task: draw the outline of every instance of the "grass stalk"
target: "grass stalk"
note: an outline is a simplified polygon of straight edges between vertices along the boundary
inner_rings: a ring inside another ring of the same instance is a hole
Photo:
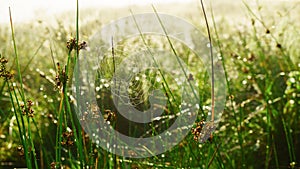
[[[76,122],[77,125],[75,125],[75,123],[74,118],[72,114],[71,107],[70,109],[69,101],[67,101],[67,105],[68,111],[71,117],[71,121],[74,132],[74,134],[76,141],[77,148],[78,148],[80,163],[81,168],[83,169],[85,165],[85,161],[84,154],[86,152],[82,146],[83,145],[83,141],[82,138],[84,138],[84,132],[82,132],[81,125],[77,119]],[[76,0],[76,47],[77,45],[76,52],[76,56],[74,57],[75,73],[75,83],[76,91],[79,91],[79,72],[80,72],[78,63],[79,57],[79,38],[80,40],[79,31],[79,2],[80,1]],[[79,92],[76,92],[77,96],[75,97],[79,98]],[[78,132],[78,136],[76,126],[77,126],[79,127]],[[80,107],[76,106],[77,112],[79,112],[78,108]],[[68,97],[67,93],[65,93],[65,96]]]
[[[214,63],[213,52],[212,47],[213,49],[211,34],[210,29],[208,23],[206,12],[204,7],[203,0],[200,0],[201,5],[205,21],[206,25],[207,32],[209,40],[210,46],[209,45],[210,50],[211,66],[211,94],[212,106],[211,111],[212,109],[211,116],[211,122],[214,122],[215,106],[215,92],[214,83],[215,85],[214,80]]]
[[[144,44],[147,48],[147,49],[151,56],[154,63],[155,67],[159,68],[159,65],[154,57],[154,55],[152,51],[150,49],[148,44],[147,43],[143,33],[142,32],[137,22],[135,17],[132,12],[131,10],[131,13],[133,17],[135,24],[138,30]],[[174,102],[176,102],[176,100],[170,88],[162,71],[160,70],[162,69],[158,69],[159,72],[162,77],[163,81],[165,84],[166,89],[168,89],[169,93],[171,96]]]
[[[29,169],[32,168],[31,163],[31,161],[28,155],[28,148],[26,142],[26,132],[24,126],[24,120],[23,120],[21,111],[19,105],[18,108],[17,108],[14,103],[14,98],[15,96],[18,106],[19,104],[16,95],[15,91],[13,96],[11,89],[9,93],[11,101],[14,113],[14,114],[16,118],[18,129],[19,134],[20,138],[21,141],[24,149],[25,155],[24,153],[27,166]],[[7,82],[8,87],[10,90],[13,86],[12,85],[11,87],[9,82]],[[21,122],[23,123],[20,123],[19,119],[18,112],[20,113],[20,117],[22,121]]]
[[[33,161],[36,169],[38,168],[37,158],[36,157],[35,146],[33,142],[31,131],[31,124],[29,116],[28,117],[29,113],[27,110],[26,100],[25,95],[22,77],[22,74],[20,66],[18,52],[15,38],[15,34],[13,24],[11,12],[10,6],[9,8],[10,26],[11,30],[11,34],[13,45],[15,57],[15,59],[17,67],[18,77],[20,85],[20,88],[19,93],[23,102],[24,102],[24,105],[26,112],[27,125],[28,141],[31,146],[31,150],[30,153],[31,153],[33,157]],[[28,154],[29,152],[26,141],[24,141],[25,145],[23,145],[25,150],[25,154]],[[27,130],[23,130],[24,134],[25,140],[27,140],[26,131]],[[27,163],[31,163],[30,159],[31,159],[28,155],[27,157]],[[21,114],[21,119],[23,119],[22,116]],[[18,102],[17,96],[16,99]],[[25,126],[25,124],[22,125]],[[13,102],[12,104],[14,104]]]
[[[167,31],[162,21],[159,16],[157,11],[155,7],[152,4],[152,7],[156,15],[161,27],[164,32],[165,36],[167,39],[168,43],[171,48],[174,55],[178,63],[179,64],[182,71],[184,73],[185,79],[189,79],[186,71],[183,66],[183,64],[180,59],[174,47],[173,43],[172,43]],[[189,80],[187,80],[188,83],[192,91],[195,98],[199,101],[200,101],[200,100],[196,92],[196,91],[193,86]],[[205,115],[201,105],[203,104],[200,103],[199,107],[202,113],[202,116],[205,117],[207,116]]]
[[[224,71],[226,84],[229,97],[230,107],[231,110],[235,117],[236,125],[236,127],[242,126],[240,125],[238,125],[237,122],[236,114],[237,114],[234,107],[234,100],[233,93],[230,86],[231,86],[231,84],[229,80],[228,73],[226,66],[226,61],[224,55],[223,49],[221,43],[217,26],[212,8],[211,9],[211,13],[214,30],[216,38],[216,43],[218,47],[222,63],[222,66]],[[244,164],[245,164],[244,159],[245,161],[244,154],[244,149],[242,145],[242,141],[243,139],[239,131],[238,134],[239,141],[242,157],[242,159],[241,163]],[[243,117],[240,117],[240,121],[241,119]],[[241,125],[241,120],[240,123]]]

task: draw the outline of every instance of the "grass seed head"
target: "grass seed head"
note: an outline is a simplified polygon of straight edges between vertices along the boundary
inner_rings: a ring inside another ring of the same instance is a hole
[[[77,46],[77,42],[76,38],[71,38],[67,41],[67,45],[66,45],[69,52],[70,53],[71,53],[73,49],[78,50],[86,49],[87,45],[88,44],[84,41],[80,42]]]
[[[13,73],[7,70],[7,67],[6,69],[7,65],[6,64],[8,63],[8,59],[5,58],[1,56],[1,53],[0,55],[0,78],[3,77],[7,82],[7,80],[11,80],[13,77]]]

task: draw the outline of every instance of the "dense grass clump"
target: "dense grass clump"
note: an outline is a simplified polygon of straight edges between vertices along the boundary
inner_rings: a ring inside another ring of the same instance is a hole
[[[151,91],[158,89],[164,91],[166,105],[157,104],[155,108],[163,110],[163,118],[145,125],[130,122],[120,115],[112,100],[114,93],[111,92],[111,81],[114,73],[124,58],[150,48],[162,50],[177,54],[189,68],[189,80],[197,83],[196,87],[199,92],[201,110],[191,132],[174,148],[162,154],[140,159],[130,158],[115,155],[99,147],[82,128],[80,123],[84,122],[84,118],[96,117],[90,114],[82,114],[81,118],[77,118],[75,111],[77,105],[71,90],[72,83],[77,83],[73,70],[80,59],[80,53],[89,47],[89,37],[98,31],[99,26],[108,23],[110,19],[102,17],[110,10],[103,10],[95,18],[90,10],[80,12],[80,16],[91,16],[79,18],[79,9],[74,18],[67,15],[54,21],[40,20],[22,24],[14,24],[12,15],[10,25],[0,26],[0,145],[0,168],[15,167],[42,168],[236,168],[300,168],[300,134],[300,36],[299,31],[300,25],[298,21],[300,10],[295,1],[287,4],[277,2],[269,6],[263,2],[252,5],[245,2],[237,8],[243,8],[242,12],[224,2],[215,2],[206,9],[211,38],[217,54],[216,58],[220,60],[226,74],[227,92],[227,101],[220,124],[209,141],[202,144],[194,140],[197,131],[202,129],[204,117],[211,111],[211,83],[206,65],[186,46],[172,39],[172,45],[165,36],[155,37],[149,35],[141,37],[129,38],[121,42],[114,42],[113,48],[107,50],[105,56],[99,63],[95,84],[96,100],[105,120],[121,133],[136,137],[149,137],[161,133],[173,123],[181,106],[180,86],[171,74],[158,70],[148,69],[136,75],[131,81],[129,89],[130,102],[139,110],[149,109]],[[176,14],[187,18],[207,35],[200,8],[194,11],[185,9],[186,13]],[[236,15],[242,22],[232,23]],[[229,18],[218,13],[223,10],[228,14]],[[116,16],[122,16],[124,11],[120,11]]]

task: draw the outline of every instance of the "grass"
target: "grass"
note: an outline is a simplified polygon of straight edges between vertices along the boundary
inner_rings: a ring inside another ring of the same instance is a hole
[[[211,141],[201,144],[195,140],[192,130],[177,146],[165,153],[146,158],[127,158],[115,155],[99,147],[82,128],[80,124],[93,115],[83,113],[79,119],[76,115],[76,103],[73,98],[79,98],[79,95],[72,96],[71,88],[72,82],[78,90],[82,78],[72,70],[77,70],[76,64],[81,62],[80,57],[86,41],[89,46],[89,37],[97,31],[97,25],[109,22],[107,20],[89,19],[84,26],[84,16],[91,16],[88,10],[80,12],[78,2],[75,17],[71,23],[59,19],[50,25],[45,21],[41,21],[23,24],[14,24],[12,15],[10,18],[10,25],[0,27],[1,53],[0,82],[0,168],[15,167],[40,168],[299,168],[300,136],[299,124],[300,92],[300,41],[299,30],[300,24],[296,22],[299,16],[299,2],[266,4],[263,0],[253,3],[241,1],[243,13],[233,13],[237,8],[231,9],[228,3],[216,1],[205,5],[211,39],[217,54],[216,59],[222,62],[225,73],[228,93],[225,109],[220,123]],[[104,117],[115,129],[128,135],[138,137],[142,136],[147,137],[159,134],[173,124],[181,104],[180,87],[169,73],[159,70],[146,70],[137,75],[131,82],[130,100],[140,111],[149,108],[149,92],[160,88],[166,95],[166,105],[155,105],[163,111],[163,118],[145,125],[130,122],[121,116],[113,104],[110,81],[123,59],[135,53],[152,48],[160,48],[183,60],[193,75],[192,78],[185,72],[185,78],[190,78],[198,83],[197,90],[204,117],[199,110],[197,122],[200,122],[211,110],[213,89],[205,65],[189,48],[169,37],[154,37],[142,34],[138,37],[127,39],[121,42],[115,42],[98,65],[102,66],[97,70],[96,80],[97,102]],[[200,8],[183,14],[206,35],[207,29]],[[223,17],[216,8],[224,10],[230,18]],[[237,18],[243,23],[231,23]],[[193,128],[202,128],[196,122]],[[163,22],[159,21],[167,36]],[[164,7],[157,7],[157,12]]]

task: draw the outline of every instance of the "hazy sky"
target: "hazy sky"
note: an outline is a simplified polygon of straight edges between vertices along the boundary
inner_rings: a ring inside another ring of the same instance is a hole
[[[9,22],[8,8],[10,5],[14,21],[18,22],[21,21],[25,21],[34,18],[35,12],[38,11],[43,11],[47,15],[49,15],[67,10],[71,10],[76,8],[76,0],[0,0],[0,23],[5,23]],[[157,4],[161,3],[178,2],[183,3],[188,2],[193,0],[79,0],[80,8],[100,6],[101,7],[109,6],[116,7],[131,5]]]
[[[76,10],[76,0],[0,0],[0,24],[8,24],[9,22],[8,7],[10,6],[11,8],[14,22],[27,21],[34,18],[37,11],[42,14],[48,16],[59,13],[63,11],[70,10]],[[96,7],[103,8],[108,6],[112,7],[116,7],[136,5],[140,5],[153,4],[155,5],[163,3],[178,2],[176,3],[198,2],[199,4],[199,0],[79,0],[80,8],[92,7]],[[284,1],[282,2],[300,1],[298,0],[259,0],[271,3],[277,2]],[[238,3],[242,4],[242,0],[224,0],[228,3],[233,5]],[[255,1],[247,1],[250,3]],[[222,1],[222,0],[218,0],[218,1]],[[209,0],[212,1],[216,0]]]

